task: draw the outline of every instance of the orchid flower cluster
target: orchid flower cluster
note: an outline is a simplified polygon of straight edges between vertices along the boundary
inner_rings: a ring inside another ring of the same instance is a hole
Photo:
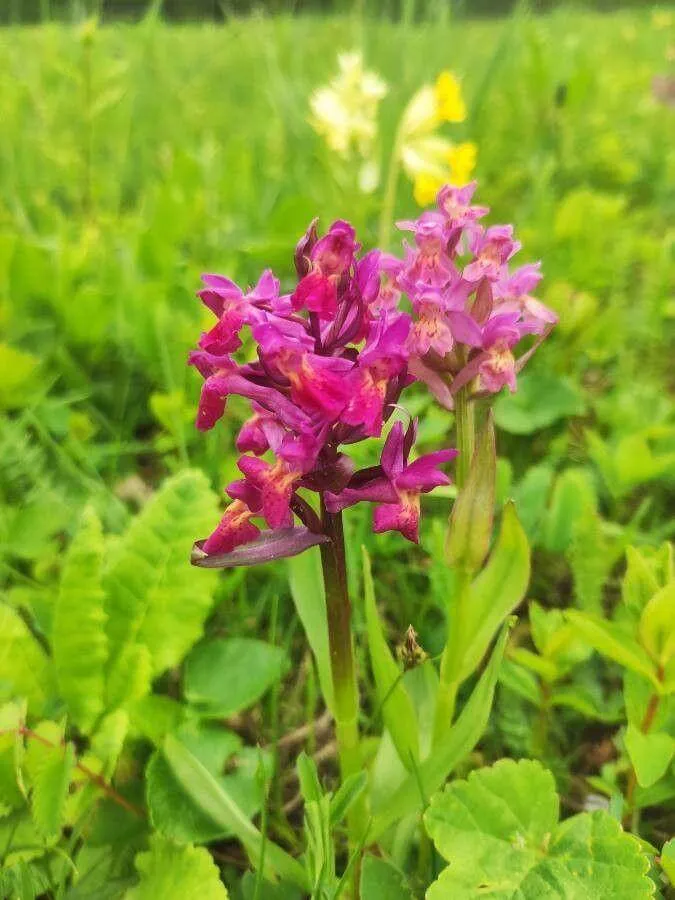
[[[314,221],[296,247],[295,260],[298,281],[292,293],[281,294],[279,280],[268,269],[247,293],[222,275],[206,275],[199,297],[218,319],[211,330],[203,334],[188,361],[205,377],[196,426],[202,430],[211,429],[224,413],[228,397],[236,394],[250,401],[252,414],[235,439],[243,478],[227,486],[231,501],[214,533],[196,546],[199,557],[225,557],[244,544],[255,549],[241,561],[253,562],[291,555],[327,540],[321,518],[307,498],[307,491],[319,494],[322,514],[335,515],[361,501],[375,502],[374,532],[394,530],[415,543],[419,537],[420,496],[451,480],[440,467],[457,456],[453,449],[442,449],[411,460],[418,425],[395,422],[384,442],[379,465],[358,470],[345,448],[359,441],[380,438],[404,391],[416,380],[425,382],[445,407],[452,408],[455,393],[465,386],[478,396],[516,387],[516,377],[537,343],[516,360],[514,349],[527,334],[542,338],[555,320],[554,314],[530,295],[541,278],[537,263],[509,272],[509,262],[519,248],[510,225],[484,228],[480,223],[488,208],[471,205],[475,185],[441,188],[436,208],[398,226],[413,235],[401,259],[377,249],[361,255],[354,229],[347,221],[335,221],[321,238]],[[243,348],[245,327],[250,330],[256,358],[241,363],[234,355]],[[263,519],[269,528],[263,535],[254,520]]]

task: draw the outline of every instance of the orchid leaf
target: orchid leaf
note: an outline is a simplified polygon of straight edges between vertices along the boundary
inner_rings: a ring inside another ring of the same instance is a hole
[[[454,769],[473,749],[485,730],[492,706],[494,693],[511,626],[505,625],[496,643],[489,661],[485,669],[457,720],[447,732],[443,740],[427,759],[423,761],[415,772],[409,775],[384,806],[375,816],[367,837],[374,843],[391,825],[419,809],[423,802],[421,792],[427,797],[440,788],[444,781]]]
[[[312,550],[289,560],[287,564],[288,568],[289,585],[297,614],[301,621],[316,663],[320,685],[327,708],[332,709],[333,699],[332,675],[330,660],[326,605],[320,556],[317,550]]]
[[[479,569],[487,554],[493,527],[496,477],[496,452],[494,427],[491,412],[478,438],[466,483],[454,504],[450,519],[446,550],[447,562],[454,567],[461,567],[472,573]]]
[[[378,703],[386,726],[390,734],[402,763],[409,770],[419,762],[419,741],[417,717],[410,697],[403,682],[402,672],[392,656],[383,634],[375,600],[375,595],[370,560],[366,549],[362,547],[366,621],[369,651],[375,683]]]
[[[524,598],[530,575],[530,550],[526,535],[520,524],[513,503],[508,503],[505,507],[498,539],[485,567],[473,582],[466,620],[464,624],[464,635],[465,649],[461,672],[462,679],[466,678],[475,670],[499,626]]]

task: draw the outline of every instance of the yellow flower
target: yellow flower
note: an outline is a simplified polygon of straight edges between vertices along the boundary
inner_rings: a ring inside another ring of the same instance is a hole
[[[462,142],[451,149],[448,154],[448,161],[450,168],[450,183],[461,186],[468,182],[475,168],[477,156],[477,148],[475,144],[471,142]]]
[[[362,57],[359,52],[338,55],[339,73],[330,83],[316,90],[310,98],[311,117],[310,124],[326,141],[331,150],[345,157],[354,152],[367,160],[372,154],[377,134],[377,108],[380,101],[387,93],[387,84],[375,73],[364,70]]]
[[[448,71],[444,71],[438,76],[435,86],[435,96],[439,121],[444,122],[456,123],[463,122],[466,118],[466,108],[461,91],[460,83],[454,74]]]
[[[418,205],[425,206],[432,204],[437,193],[443,185],[448,183],[460,186],[466,184],[470,179],[476,164],[477,148],[473,142],[465,142],[455,145],[445,138],[438,136],[432,136],[404,146],[401,159],[404,169],[414,184],[413,194]]]
[[[457,123],[465,119],[467,113],[459,81],[453,73],[444,70],[438,77],[435,84],[424,85],[412,98],[403,114],[399,130],[399,156],[402,167],[413,183],[413,191],[416,202],[422,207],[432,203],[440,187],[447,183],[462,185],[469,180],[476,163],[477,148],[475,144],[468,142],[455,144],[439,133],[439,128],[443,122]]]
[[[438,193],[444,183],[443,178],[426,173],[422,173],[415,178],[413,190],[413,195],[416,203],[422,207],[428,206],[433,204]]]

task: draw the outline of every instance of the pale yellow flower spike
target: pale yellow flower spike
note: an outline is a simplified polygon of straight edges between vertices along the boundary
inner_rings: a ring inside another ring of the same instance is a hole
[[[438,176],[422,173],[415,178],[413,193],[415,201],[420,207],[424,207],[432,205],[436,198],[437,194],[444,182],[444,180]]]
[[[440,73],[435,84],[435,93],[437,108],[437,114],[439,122],[459,123],[465,121],[467,113],[466,106],[462,94],[460,82],[452,72],[446,70]]]

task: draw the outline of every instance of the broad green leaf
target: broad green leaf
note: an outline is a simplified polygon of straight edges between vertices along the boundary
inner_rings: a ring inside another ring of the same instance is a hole
[[[368,833],[368,840],[374,842],[393,824],[409,814],[418,810],[422,804],[421,791],[426,798],[439,788],[453,770],[473,749],[485,730],[492,706],[494,693],[508,638],[510,626],[504,626],[485,669],[457,720],[447,732],[443,742],[420,765],[417,771],[410,774],[374,818]]]
[[[254,867],[258,868],[263,858],[263,836],[228,793],[208,770],[180,740],[172,735],[167,735],[162,749],[173,773],[183,789],[207,815],[211,817],[217,824],[231,832],[239,839],[247,851]],[[307,889],[307,879],[305,871],[301,864],[282,849],[269,840],[264,841],[264,873],[273,880],[280,877]]]
[[[134,703],[146,695],[151,689],[152,663],[149,649],[143,644],[130,644],[123,646],[120,653],[110,667],[108,672],[106,688],[107,708],[114,709]]]
[[[660,857],[660,863],[669,880],[671,885],[675,885],[675,838],[665,843],[662,849]]]
[[[28,736],[24,765],[31,787],[31,812],[36,825],[46,838],[54,837],[59,833],[65,822],[66,801],[75,762],[75,753],[71,743],[63,743],[64,728],[55,722],[45,721],[34,728],[35,737]]]
[[[494,428],[491,413],[478,437],[467,480],[454,503],[450,518],[446,551],[446,557],[449,565],[465,569],[473,574],[478,571],[488,552],[492,535],[494,515],[496,472],[496,452]]]
[[[656,783],[666,772],[675,752],[675,739],[663,732],[656,732],[644,733],[633,725],[629,725],[626,731],[624,739],[627,752],[636,774],[638,783],[642,787],[647,788]]]
[[[107,640],[105,629],[104,595],[101,585],[101,566],[103,554],[103,539],[101,525],[94,511],[88,508],[83,515],[81,525],[66,554],[54,614],[51,641],[56,675],[60,693],[67,704],[70,718],[84,733],[88,733],[104,710],[105,696],[105,666],[107,658]]]
[[[27,698],[30,713],[37,716],[41,715],[52,692],[53,675],[50,663],[44,651],[19,614],[7,605],[0,603],[0,693],[0,702],[20,697]]]
[[[200,643],[185,660],[184,693],[187,700],[198,709],[202,715],[218,718],[226,718],[254,705],[271,686],[279,681],[288,664],[287,657],[283,649],[259,640],[247,638],[226,638]]]
[[[177,664],[201,635],[203,623],[211,607],[215,573],[195,572],[189,561],[194,538],[209,532],[217,518],[217,501],[203,473],[192,470],[186,470],[169,478],[133,521],[116,546],[105,572],[107,627],[112,667],[128,645],[139,645],[147,648],[154,676]]]
[[[25,717],[25,710],[20,703],[14,702],[0,706],[0,819],[12,810],[22,806],[24,802],[24,796],[19,784],[19,767],[22,755],[23,743],[19,730],[23,724]]]
[[[657,660],[659,665],[664,669],[675,653],[675,580],[662,588],[654,594],[645,606],[640,619],[639,628],[641,642],[653,659]]]
[[[177,731],[188,715],[188,708],[178,701],[165,695],[157,694],[148,694],[129,707],[130,724],[132,729],[145,737],[157,746],[161,745],[166,734]]]
[[[499,536],[485,567],[472,584],[466,619],[463,626],[465,653],[462,661],[461,678],[465,679],[474,671],[483,657],[495,633],[504,620],[523,599],[530,578],[530,552],[527,538],[518,520],[513,503],[508,503],[504,510]]]
[[[184,900],[194,897],[203,900],[227,900],[229,894],[220,879],[218,869],[207,849],[190,846],[181,846],[160,835],[152,835],[149,850],[137,855],[135,863],[140,876],[139,884],[126,892],[124,896],[125,900]]]
[[[541,521],[545,513],[550,489],[553,479],[553,471],[548,465],[542,464],[529,469],[525,476],[518,484],[514,492],[514,497],[520,520],[530,542],[540,541],[541,535]]]
[[[587,514],[577,519],[573,526],[571,544],[569,548],[569,558],[573,576],[575,604],[586,612],[601,614],[603,610],[602,602],[604,585],[608,575],[614,565],[616,553],[602,531],[602,521],[596,512],[589,510]]]
[[[649,862],[636,839],[622,831],[616,820],[604,811],[578,815],[559,824],[559,803],[552,775],[536,761],[501,760],[493,766],[473,772],[466,781],[455,781],[434,797],[424,817],[427,830],[440,853],[450,864],[427,892],[427,900],[447,900],[454,897],[470,900],[488,896],[498,900],[557,900],[562,897],[578,900],[647,900],[655,896],[655,886],[648,876]]]
[[[653,567],[643,554],[634,547],[627,547],[626,552],[627,567],[622,583],[622,599],[625,606],[637,616],[640,616],[648,601],[659,589],[660,585]]]
[[[29,353],[4,343],[0,343],[0,409],[16,409],[26,405],[39,386],[38,374],[39,358]]]
[[[186,725],[177,732],[176,736],[202,764],[245,815],[250,818],[258,812],[265,798],[265,787],[259,776],[260,763],[267,768],[272,767],[269,753],[253,747],[243,747],[240,736],[218,724],[205,722]],[[151,757],[146,769],[146,797],[152,823],[156,830],[181,843],[203,843],[232,836],[232,832],[216,822],[202,810],[183,788],[170,767],[163,753],[159,750]]]
[[[300,619],[316,662],[320,685],[327,707],[332,710],[333,698],[332,676],[330,662],[327,617],[320,554],[319,549],[314,548],[287,560],[290,588],[297,614]]]
[[[382,631],[375,599],[375,593],[369,556],[365,548],[362,547],[365,609],[369,653],[375,684],[378,705],[403,765],[409,770],[419,762],[419,742],[417,717],[410,697],[403,682],[402,673],[392,656]]]
[[[616,624],[589,614],[574,610],[568,610],[566,614],[568,619],[577,630],[583,640],[592,646],[595,650],[627,668],[648,678],[655,687],[659,688],[659,681],[657,677],[655,668],[644,649],[621,628]]]
[[[554,486],[549,509],[545,522],[543,541],[546,548],[552,552],[562,554],[568,549],[573,540],[577,523],[588,515],[592,515],[597,510],[597,500],[592,482],[588,472],[580,468],[572,468],[565,471],[557,477]]]
[[[361,900],[413,900],[413,896],[404,876],[392,863],[382,858],[366,854],[362,862],[360,888],[360,894]]]
[[[515,434],[531,434],[552,424],[562,418],[583,414],[585,407],[584,400],[578,389],[570,379],[564,379],[541,371],[524,374],[519,378],[518,391],[514,394],[502,394],[497,400],[495,406],[495,419],[498,426],[505,431]]]

